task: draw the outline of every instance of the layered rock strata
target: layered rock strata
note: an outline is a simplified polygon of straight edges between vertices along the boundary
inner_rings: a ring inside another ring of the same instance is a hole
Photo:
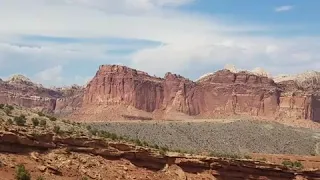
[[[101,118],[112,116],[114,110],[121,106],[124,110],[116,113],[125,116],[141,115],[154,118],[175,119],[191,117],[194,118],[211,118],[225,116],[239,115],[261,117],[303,119],[316,121],[320,121],[319,111],[319,106],[320,102],[317,90],[302,90],[297,87],[291,87],[287,84],[278,84],[268,77],[260,76],[243,71],[235,73],[228,70],[221,70],[202,78],[196,82],[194,82],[176,74],[167,73],[164,78],[153,77],[143,72],[123,66],[113,65],[102,65],[94,77],[85,89],[82,108],[84,117],[99,115]],[[95,111],[87,112],[85,111],[91,107],[95,107]],[[103,107],[107,114],[103,114]],[[113,107],[113,110],[107,110]],[[115,116],[117,119],[121,116]]]

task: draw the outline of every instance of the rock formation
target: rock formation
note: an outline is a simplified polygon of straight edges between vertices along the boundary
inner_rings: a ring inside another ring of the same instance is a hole
[[[118,65],[102,65],[92,80],[84,88],[76,85],[66,88],[49,89],[33,83],[29,79],[19,75],[15,76],[7,81],[0,81],[0,103],[18,105],[54,113],[58,115],[67,116],[81,120],[101,120],[126,119],[176,119],[199,118],[211,118],[233,116],[246,116],[276,119],[300,119],[320,121],[320,95],[319,72],[314,72],[292,78],[278,79],[275,83],[263,69],[258,68],[251,72],[238,70],[233,66],[229,66],[222,70],[204,76],[194,82],[179,75],[168,73],[162,78],[151,76],[144,72]]]
[[[82,98],[82,87],[73,87],[62,89],[49,89],[42,86],[43,85],[33,83],[30,79],[27,78],[22,75],[14,75],[6,81],[0,81],[0,104],[6,104],[17,105],[41,111],[60,114],[61,113],[68,113],[75,110],[81,106]]]
[[[320,175],[319,169],[311,169],[303,168],[299,169],[291,168],[261,160],[255,160],[231,158],[223,158],[200,156],[169,152],[162,153],[158,150],[134,145],[129,143],[116,141],[94,137],[90,138],[86,136],[77,137],[70,135],[60,135],[51,132],[21,128],[7,127],[0,130],[0,153],[6,153],[7,158],[10,154],[21,155],[28,155],[28,161],[34,160],[33,164],[38,164],[38,171],[48,175],[58,175],[59,179],[65,177],[72,175],[65,170],[77,165],[78,173],[87,175],[92,179],[105,179],[110,174],[104,174],[104,171],[114,167],[108,167],[103,158],[110,159],[113,161],[126,160],[130,162],[126,166],[130,165],[147,169],[156,174],[164,173],[168,176],[149,178],[152,179],[168,179],[218,179],[225,180],[248,179],[262,179],[271,180],[275,179],[284,180],[303,179],[314,180],[319,179]],[[1,159],[2,169],[9,165],[8,160]],[[89,159],[99,158],[99,165]],[[94,172],[94,168],[99,168],[104,165],[104,168]],[[133,172],[128,171],[125,175],[129,175]],[[121,179],[137,179],[135,178],[126,178],[122,177]],[[76,161],[79,157],[81,161]],[[124,170],[129,169],[125,166]],[[138,178],[142,180],[147,178]]]
[[[95,116],[100,118],[120,118],[126,116],[141,116],[168,119],[201,118],[208,118],[239,115],[275,118],[279,118],[306,119],[316,121],[320,121],[319,110],[319,94],[317,89],[302,89],[298,87],[290,87],[286,84],[276,83],[271,79],[265,76],[261,76],[246,71],[234,72],[225,69],[203,77],[196,82],[191,81],[181,76],[170,73],[167,73],[164,78],[153,77],[143,72],[132,69],[124,66],[114,65],[102,65],[99,69],[96,75],[87,86],[84,93],[83,104],[81,108],[82,113],[79,112],[75,113],[78,117],[90,118]]]

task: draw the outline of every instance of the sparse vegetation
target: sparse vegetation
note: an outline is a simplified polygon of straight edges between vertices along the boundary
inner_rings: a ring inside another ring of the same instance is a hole
[[[36,114],[38,114],[38,116],[42,117],[46,115],[42,112],[40,111]]]
[[[257,160],[259,161],[267,161],[266,158],[261,158],[259,159]]]
[[[5,104],[4,106],[4,104],[0,104],[0,109],[4,109]]]
[[[44,180],[46,179],[42,176],[40,176],[36,179],[39,180]]]
[[[241,156],[237,154],[227,153],[223,152],[225,153],[217,152],[211,152],[210,151],[209,156],[221,158],[227,158],[236,159],[240,159],[241,157]]]
[[[53,131],[57,134],[61,134],[61,131],[60,126],[55,125],[53,129]]]
[[[21,126],[25,126],[26,122],[26,118],[25,115],[21,115],[18,117],[14,117],[14,122],[17,124],[15,125]]]
[[[39,124],[39,120],[36,118],[32,118],[31,121],[32,119],[32,123],[34,127],[38,126]]]
[[[299,161],[297,161],[293,162],[289,160],[286,160],[282,162],[282,166],[283,165],[288,168],[298,169],[302,169],[303,167],[302,163]]]
[[[144,122],[109,122],[88,124],[93,129],[101,130],[116,134],[120,141],[122,136],[124,140],[135,143],[138,138],[145,147],[144,141],[148,143],[150,148],[151,147],[155,148],[155,144],[162,146],[167,145],[170,150],[180,149],[189,152],[193,151],[196,154],[207,152],[211,149],[217,152],[224,152],[224,153],[241,155],[241,158],[246,158],[247,152],[264,152],[270,154],[284,154],[288,153],[293,154],[301,154],[310,155],[310,153],[314,152],[314,148],[318,140],[313,135],[316,131],[302,129],[298,132],[292,128],[278,123],[262,122],[243,120],[228,122],[229,123],[211,122],[205,122],[201,121],[197,122],[188,122],[166,121],[166,123],[160,123],[156,121]],[[282,147],[287,144],[287,137],[289,136],[295,138],[298,143],[290,143],[286,149],[286,150]],[[274,135],[279,133],[281,138],[277,139],[277,143],[271,139],[277,138]],[[306,137],[310,137],[310,141],[304,141]],[[272,133],[270,133],[269,127],[273,128]],[[248,138],[253,142],[247,143]],[[254,138],[252,138],[252,134],[256,134]],[[246,149],[246,152],[243,152],[242,148]]]
[[[52,116],[46,116],[50,119],[48,120],[55,121],[58,119],[56,117]]]
[[[86,128],[89,132],[92,128],[89,124],[87,127],[86,125]]]
[[[8,120],[7,118],[6,124],[8,125],[12,125],[13,123],[13,121],[10,117]]]
[[[82,177],[81,180],[88,180],[88,178],[86,177]]]
[[[40,124],[41,127],[46,127],[47,122],[45,121],[47,120],[41,119],[39,124]]]
[[[14,107],[12,105],[6,105],[6,109],[7,107],[10,111],[14,110]]]
[[[95,135],[93,136],[97,135],[98,131],[97,129],[90,129],[89,131],[91,135]]]
[[[245,155],[244,158],[247,159],[251,159],[253,158],[249,155]]]
[[[30,180],[31,178],[30,173],[26,170],[24,165],[21,164],[17,166],[16,169],[16,174],[15,176],[16,180]]]
[[[10,110],[10,109],[6,107],[5,109],[4,107],[4,113],[5,111],[6,115],[10,116],[12,114],[12,110]]]

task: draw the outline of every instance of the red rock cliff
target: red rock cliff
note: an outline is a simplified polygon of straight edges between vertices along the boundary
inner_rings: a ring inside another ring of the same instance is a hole
[[[191,81],[181,76],[169,73],[166,74],[164,78],[153,77],[143,72],[123,66],[113,65],[103,65],[86,88],[84,94],[82,111],[85,118],[99,114],[99,118],[110,117],[114,110],[121,108],[125,110],[116,113],[124,115],[144,116],[160,118],[177,118],[195,117],[204,118],[231,115],[243,115],[282,118],[308,119],[316,121],[320,121],[319,112],[319,98],[309,91],[295,95],[295,94],[288,95],[288,91],[285,87],[275,83],[272,79],[255,75],[247,72],[232,73],[228,70],[221,70],[196,82]],[[111,106],[113,110],[107,111]],[[91,109],[89,113],[87,109]],[[106,112],[104,115],[104,108]]]

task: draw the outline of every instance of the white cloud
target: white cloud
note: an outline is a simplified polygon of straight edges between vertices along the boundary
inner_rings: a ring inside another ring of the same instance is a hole
[[[281,6],[277,7],[274,9],[276,12],[280,12],[289,11],[293,9],[295,7],[291,5],[284,5],[286,6]]]
[[[292,72],[318,67],[320,53],[319,37],[306,37],[300,38],[296,37],[275,39],[267,36],[251,36],[246,32],[277,31],[277,28],[257,25],[241,25],[235,22],[227,24],[223,20],[199,14],[187,14],[180,11],[176,8],[194,1],[192,0],[77,0],[30,0],[26,3],[21,3],[21,0],[0,0],[1,4],[0,9],[1,14],[0,19],[2,23],[0,30],[0,68],[6,65],[23,61],[27,61],[41,67],[42,71],[36,75],[39,81],[49,84],[62,84],[85,81],[87,75],[67,77],[62,73],[69,69],[61,68],[68,64],[79,66],[84,62],[91,62],[97,65],[112,62],[118,62],[147,71],[151,74],[163,75],[166,71],[184,72],[187,77],[194,73],[192,65],[200,64],[207,69],[211,66],[215,69],[222,68],[224,64],[230,63],[245,68],[251,69],[256,66],[262,66],[273,73],[278,73],[279,71]],[[103,38],[107,37],[137,39],[161,42],[160,46],[145,47],[127,44],[99,43],[85,42],[60,43],[37,41],[27,41],[19,39],[19,35],[32,35],[55,36],[78,38]],[[135,53],[129,55],[111,54],[107,50],[120,50],[125,48],[136,49]],[[290,8],[283,6],[281,11]],[[244,32],[248,35],[238,35]]]
[[[50,68],[44,70],[35,74],[34,77],[35,80],[41,83],[49,83],[47,82],[58,84],[63,80],[62,73],[63,67],[59,65],[60,66],[57,66]]]

